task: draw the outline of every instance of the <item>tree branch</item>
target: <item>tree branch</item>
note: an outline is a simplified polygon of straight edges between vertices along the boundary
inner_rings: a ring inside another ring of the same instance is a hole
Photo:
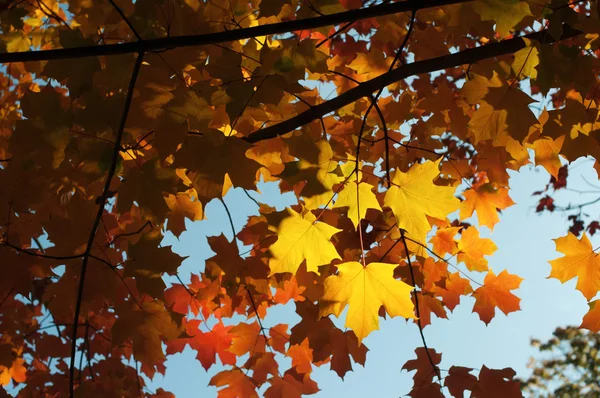
[[[78,254],[67,256],[58,256],[48,255],[44,253],[40,253],[33,251],[30,249],[24,249],[14,245],[7,242],[0,242],[0,246],[5,246],[10,248],[20,253],[26,254],[26,255],[54,260],[69,260],[78,259],[82,258],[84,254]]]
[[[558,40],[549,35],[546,29],[537,32],[507,40],[461,51],[456,53],[403,65],[368,81],[362,83],[358,86],[349,90],[335,98],[315,106],[289,119],[274,125],[254,132],[245,137],[244,140],[250,143],[254,143],[279,136],[285,134],[341,108],[363,97],[370,97],[372,93],[391,84],[409,77],[473,63],[486,59],[513,53],[527,46],[526,39],[546,44],[575,37],[583,32],[564,24],[562,37]]]
[[[471,0],[409,0],[400,2],[352,10],[318,17],[289,21],[246,28],[197,35],[179,36],[116,44],[24,52],[5,53],[0,55],[0,63],[22,62],[76,58],[133,53],[144,53],[177,48],[221,43],[264,36],[317,28],[408,11],[442,6],[473,1]]]

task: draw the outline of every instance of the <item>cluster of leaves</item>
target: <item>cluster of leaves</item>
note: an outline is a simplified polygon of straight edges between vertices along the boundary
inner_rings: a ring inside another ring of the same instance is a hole
[[[523,391],[536,396],[561,397],[595,397],[600,395],[600,385],[598,381],[600,374],[600,334],[592,333],[573,326],[558,328],[553,332],[553,337],[543,343],[535,339],[531,341],[532,346],[536,347],[544,354],[549,354],[538,360],[532,359],[530,366],[533,370],[533,374],[527,380],[521,381]]]
[[[500,211],[512,205],[507,169],[517,169],[533,160],[558,179],[563,161],[598,155],[598,82],[600,23],[597,1],[444,0],[362,1],[156,0],[42,0],[3,2],[1,7],[0,166],[0,381],[22,383],[22,396],[170,396],[166,391],[146,392],[140,372],[150,378],[165,371],[165,356],[192,347],[206,370],[219,360],[226,368],[211,379],[222,397],[242,396],[293,397],[318,392],[311,370],[328,364],[341,377],[367,359],[363,339],[379,327],[380,318],[399,316],[412,320],[422,333],[433,315],[446,319],[464,296],[475,297],[474,311],[488,325],[498,308],[506,314],[519,309],[519,299],[511,292],[520,286],[521,277],[491,270],[486,258],[497,249],[469,220],[476,213],[478,224],[492,230],[499,221]],[[183,259],[162,243],[167,231],[179,238],[188,220],[202,220],[206,203],[222,199],[233,186],[251,194],[262,179],[296,195],[298,203],[280,212],[264,203],[229,242],[223,235],[207,238],[215,254],[187,282],[171,283]],[[590,300],[600,289],[600,270],[587,239],[569,236],[556,241],[565,258],[553,262],[553,276],[563,281],[579,275],[578,287]],[[452,367],[443,386],[454,396],[520,396],[513,371],[482,368],[477,378],[468,368]],[[404,368],[417,371],[412,395],[442,396],[440,355],[428,348],[424,345]],[[264,325],[267,309],[293,301],[301,320],[297,325]],[[552,94],[554,109],[535,114],[520,81],[527,81],[533,93]],[[303,81],[334,84],[337,96],[329,99]],[[347,307],[343,330],[329,316],[341,316]],[[283,356],[291,358],[290,368],[280,370]],[[251,248],[240,253],[240,243]]]

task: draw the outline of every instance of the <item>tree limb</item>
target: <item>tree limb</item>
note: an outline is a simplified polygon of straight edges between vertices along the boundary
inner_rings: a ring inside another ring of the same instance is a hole
[[[221,43],[263,36],[286,33],[302,30],[318,28],[353,21],[414,10],[436,7],[472,1],[473,0],[408,0],[400,2],[375,6],[347,11],[313,18],[308,18],[233,30],[229,30],[205,34],[169,37],[140,41],[106,45],[90,46],[37,51],[8,53],[0,54],[0,63],[24,62],[63,59],[134,53],[144,53],[186,47]]]
[[[432,72],[467,64],[471,64],[486,59],[513,53],[527,46],[526,39],[546,44],[575,37],[583,32],[564,24],[562,37],[558,40],[549,35],[546,29],[526,35],[461,51],[456,53],[407,64],[362,83],[358,86],[349,90],[335,98],[313,107],[289,119],[269,127],[253,132],[243,139],[249,143],[253,143],[283,135],[339,109],[363,97],[370,97],[372,93],[384,87],[408,77]]]

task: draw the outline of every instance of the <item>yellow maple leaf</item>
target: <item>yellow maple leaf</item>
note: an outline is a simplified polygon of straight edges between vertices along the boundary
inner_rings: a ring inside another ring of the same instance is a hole
[[[32,44],[30,38],[23,32],[12,32],[7,35],[6,51],[11,52],[24,52],[30,50],[31,44]]]
[[[176,195],[170,194],[164,198],[168,206],[171,211],[167,227],[175,236],[179,237],[182,232],[186,230],[185,223],[185,218],[195,221],[202,220],[204,217],[202,203],[197,200],[192,200],[192,197],[197,197],[196,190],[192,188],[185,192],[181,192]]]
[[[470,78],[463,86],[460,91],[462,96],[464,97],[469,104],[478,104],[488,93],[491,88],[503,87],[503,83],[497,72],[493,71],[492,75],[489,79],[478,74],[472,73]]]
[[[317,166],[316,173],[316,178],[322,185],[325,191],[315,195],[309,196],[304,198],[306,208],[313,210],[330,202],[333,195],[333,186],[343,180],[343,178],[335,173],[338,163],[334,158],[334,153],[328,141],[322,140],[316,144],[319,149],[318,160],[317,164],[314,165],[305,160],[300,160],[299,165],[300,169],[308,169]]]
[[[473,10],[479,14],[482,21],[492,20],[496,25],[495,31],[503,38],[509,35],[512,28],[520,22],[525,16],[532,15],[529,6],[526,2],[519,0],[478,0],[471,4]]]
[[[379,329],[379,308],[383,305],[390,316],[401,316],[407,318],[415,318],[414,311],[414,306],[410,295],[413,287],[400,280],[394,279],[393,272],[398,264],[376,263],[371,263],[364,267],[358,262],[348,262],[336,265],[340,274],[330,276],[324,280],[324,294],[320,302],[319,318],[331,314],[339,316],[347,305],[349,306],[345,326],[352,329],[360,342],[372,331]]]
[[[307,270],[319,274],[318,266],[330,263],[334,259],[341,259],[330,238],[341,230],[324,223],[316,222],[316,217],[308,210],[304,215],[288,208],[289,217],[283,219],[276,229],[278,240],[269,248],[272,256],[269,262],[271,274],[289,272],[294,274],[305,259]]]
[[[359,220],[364,218],[368,208],[375,209],[381,211],[381,208],[373,191],[372,192],[373,186],[370,184],[362,182],[357,185],[353,180],[345,185],[344,189],[340,192],[337,201],[334,203],[333,208],[348,207],[348,216],[351,220],[356,228],[358,227]]]
[[[497,87],[493,87],[489,88],[485,98],[480,101],[479,108],[473,114],[468,124],[470,134],[474,139],[475,143],[487,140],[493,140],[495,146],[499,146],[504,138],[508,136],[520,141],[526,137],[531,127],[539,122],[528,105],[536,101],[522,91],[516,88],[507,86]]]
[[[554,140],[548,137],[543,137],[533,142],[534,143],[528,146],[533,149],[535,153],[535,163],[542,166],[553,176],[557,178],[559,169],[562,165],[560,158],[560,151],[563,145],[565,137],[561,136]]]
[[[397,170],[392,180],[392,186],[386,193],[384,205],[391,208],[396,218],[398,227],[405,230],[411,238],[423,243],[425,242],[427,233],[431,228],[426,216],[444,219],[449,214],[458,209],[460,204],[459,200],[453,196],[454,188],[434,185],[433,181],[439,174],[438,166],[441,159],[435,162],[428,161],[422,164],[416,164],[411,167],[407,174]]]
[[[566,256],[549,261],[552,267],[549,278],[555,278],[564,283],[575,277],[578,277],[576,288],[583,293],[587,300],[592,299],[600,290],[600,258],[593,249],[590,241],[585,233],[579,241],[576,236],[569,232],[567,236],[555,239],[556,250]]]
[[[517,77],[528,77],[533,79],[537,78],[537,71],[536,67],[539,63],[539,52],[537,47],[531,45],[531,41],[525,38],[524,40],[528,45],[515,53],[513,63],[511,66],[513,71]]]

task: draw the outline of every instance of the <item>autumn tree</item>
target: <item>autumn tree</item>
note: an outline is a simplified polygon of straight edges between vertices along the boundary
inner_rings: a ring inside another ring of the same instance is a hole
[[[600,397],[600,385],[598,381],[600,377],[600,335],[572,326],[563,328],[557,328],[550,339],[544,342],[535,339],[531,339],[532,346],[539,349],[541,357],[537,359],[532,358],[530,366],[533,370],[532,375],[522,383],[523,390],[530,396],[565,397]]]
[[[501,211],[514,204],[509,195],[509,171],[531,162],[544,167],[558,182],[566,179],[562,166],[583,156],[599,157],[598,131],[600,30],[598,2],[586,0],[407,0],[403,1],[315,0],[1,0],[0,115],[0,378],[2,385],[20,385],[19,396],[170,396],[161,390],[151,394],[144,390],[144,379],[165,371],[165,357],[191,346],[205,370],[219,362],[224,368],[211,381],[222,397],[295,397],[319,391],[310,374],[316,366],[328,366],[342,378],[357,363],[368,366],[365,339],[388,317],[402,317],[415,324],[424,340],[403,368],[415,372],[412,396],[521,396],[512,369],[439,368],[441,354],[428,347],[423,331],[433,315],[446,319],[464,296],[475,297],[474,312],[488,325],[497,309],[507,314],[520,309],[519,298],[512,293],[522,282],[519,276],[491,270],[486,258],[497,250],[492,240],[480,236],[480,228],[494,229]],[[259,181],[274,183],[297,198],[297,203],[281,211],[264,204],[229,241],[224,235],[206,237],[215,255],[198,266],[189,283],[177,274],[183,258],[162,243],[165,234],[182,235],[188,220],[201,220],[208,201],[221,201],[230,189],[243,189],[251,198]],[[552,262],[552,276],[564,282],[578,276],[577,288],[591,301],[600,289],[600,265],[587,236],[570,234],[555,241],[564,256]],[[264,323],[267,309],[292,301],[302,321],[295,325]],[[600,329],[600,307],[592,301],[588,320]],[[343,316],[346,328],[339,328],[332,318]],[[323,84],[336,90],[331,95],[318,87]]]

